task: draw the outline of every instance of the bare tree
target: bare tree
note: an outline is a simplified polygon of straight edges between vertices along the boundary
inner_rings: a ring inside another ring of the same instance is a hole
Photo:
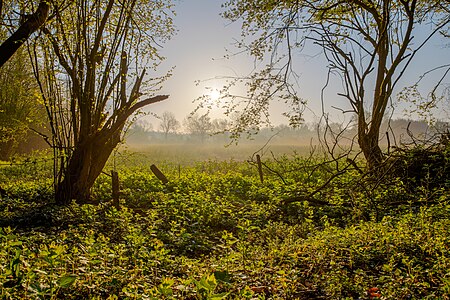
[[[132,131],[144,133],[148,133],[152,131],[153,131],[153,124],[146,120],[137,120],[132,124],[130,128]]]
[[[355,0],[349,1],[329,0],[308,1],[230,0],[225,4],[226,10],[224,17],[233,21],[241,20],[244,39],[237,44],[256,58],[267,63],[266,67],[246,78],[249,93],[245,98],[235,98],[234,100],[245,102],[242,122],[252,125],[268,114],[269,100],[277,96],[292,104],[295,109],[303,104],[292,85],[298,80],[293,66],[295,50],[301,51],[309,41],[322,49],[329,64],[329,75],[336,74],[342,79],[343,90],[339,95],[348,100],[350,109],[346,111],[357,115],[358,128],[357,137],[358,143],[367,161],[369,167],[373,168],[382,162],[383,154],[379,145],[380,129],[389,101],[407,69],[414,61],[415,56],[432,37],[440,32],[447,33],[450,17],[449,13],[450,1],[408,0]],[[413,36],[417,29],[426,36],[421,40]],[[237,104],[230,100],[228,107],[232,110]],[[249,43],[245,42],[247,37],[253,40]],[[370,115],[366,115],[366,110],[370,110]]]
[[[199,115],[195,113],[187,117],[183,122],[183,124],[186,130],[193,135],[200,137],[201,141],[204,142],[207,136],[212,132],[213,126],[211,120],[211,119],[207,114],[201,115]]]
[[[230,126],[230,122],[226,119],[213,119],[212,121],[212,125],[214,133],[223,133],[227,132],[227,131]]]
[[[151,95],[170,74],[150,80],[145,78],[147,69],[142,67],[148,60],[155,70],[161,60],[158,50],[160,44],[169,38],[173,33],[169,0],[142,0],[108,1],[74,0],[68,10],[60,11],[56,9],[54,21],[42,29],[45,34],[35,52],[35,65],[42,65],[43,72],[39,68],[35,68],[45,102],[52,131],[51,145],[55,153],[55,196],[57,203],[64,204],[74,199],[80,202],[90,201],[90,191],[94,182],[101,172],[112,151],[120,141],[122,133],[128,117],[144,106],[167,99],[167,95]]]
[[[159,127],[164,134],[166,140],[167,140],[168,134],[171,132],[176,132],[180,127],[180,122],[178,121],[173,113],[168,111],[165,111],[161,116],[160,120],[161,120]]]

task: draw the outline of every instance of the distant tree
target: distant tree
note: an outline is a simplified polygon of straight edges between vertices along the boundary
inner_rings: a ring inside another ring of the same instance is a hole
[[[50,0],[41,0],[38,6],[33,13],[29,14],[25,13],[33,8],[32,1],[19,2],[11,1],[6,1],[0,0],[0,26],[7,26],[10,28],[14,28],[12,34],[4,40],[0,47],[0,68],[2,67],[33,33],[39,29],[47,20],[50,8]],[[9,25],[4,21],[10,20]],[[17,13],[22,11],[21,16]]]
[[[14,154],[19,143],[25,140],[31,126],[35,130],[42,127],[45,119],[45,111],[40,96],[38,86],[33,74],[32,69],[28,55],[23,49],[19,49],[14,57],[11,58],[0,70],[0,160],[7,160]]]
[[[168,134],[171,132],[176,132],[180,127],[180,122],[178,121],[173,113],[168,111],[166,111],[161,115],[159,128],[164,134],[166,140],[167,140]]]
[[[153,131],[153,124],[146,120],[138,120],[132,123],[134,124],[131,125],[131,129],[137,132],[143,132],[147,133]]]
[[[212,126],[214,133],[223,133],[227,132],[230,126],[230,122],[226,119],[213,119],[211,123],[212,123]]]
[[[435,35],[441,32],[448,37],[448,26],[450,19],[450,2],[434,0],[355,0],[351,1],[331,0],[305,1],[239,0],[229,0],[225,5],[226,11],[224,17],[233,21],[242,20],[243,39],[237,45],[268,66],[241,80],[247,80],[248,94],[245,98],[236,97],[232,100],[245,101],[242,122],[250,126],[258,124],[263,116],[268,116],[269,100],[277,96],[289,103],[296,109],[303,104],[293,86],[298,79],[294,71],[293,59],[296,50],[301,51],[309,41],[320,47],[328,61],[329,75],[336,74],[342,79],[343,91],[339,95],[348,100],[349,110],[357,115],[358,132],[357,133],[358,143],[370,167],[375,167],[383,161],[383,154],[379,146],[380,128],[385,112],[394,90],[399,84],[408,67],[413,63],[417,52]],[[232,111],[236,106],[235,101],[230,101],[228,106]],[[366,114],[365,109],[370,109],[370,115]]]
[[[213,119],[211,122],[212,129],[210,133],[214,135],[214,140],[218,141],[216,142],[221,142],[228,143],[231,141],[229,132],[229,128],[231,127],[230,121],[227,119],[220,118],[218,119]]]
[[[211,118],[206,114],[202,115],[198,115],[197,113],[194,114],[189,116],[184,119],[183,124],[188,133],[192,134],[192,135],[200,137],[201,141],[204,142],[207,136],[212,133],[213,127],[213,123],[212,125]]]
[[[146,143],[149,141],[151,133],[153,130],[153,124],[144,119],[142,119],[132,122],[128,129],[126,131],[125,138],[127,142],[132,143],[136,143],[140,144],[142,143]]]
[[[153,92],[157,90],[168,75],[151,79],[146,78],[146,65],[150,64],[155,72],[162,59],[158,51],[160,45],[173,35],[174,31],[171,15],[171,0],[134,0],[114,1],[75,0],[68,3],[69,7],[62,12],[56,7],[55,18],[42,30],[45,35],[41,37],[35,52],[35,65],[42,65],[42,70],[35,68],[47,109],[52,133],[52,142],[59,173],[55,174],[55,198],[58,204],[65,204],[74,199],[81,203],[90,202],[90,190],[103,168],[113,150],[121,140],[123,130],[128,118],[142,107],[166,99],[167,95],[153,96]],[[144,82],[147,89],[143,90]],[[144,94],[150,94],[144,98]]]

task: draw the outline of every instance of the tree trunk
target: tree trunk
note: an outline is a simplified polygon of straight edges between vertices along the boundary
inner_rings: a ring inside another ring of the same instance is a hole
[[[30,36],[33,33],[37,30],[46,22],[50,8],[47,0],[42,0],[39,4],[38,8],[32,15],[28,16],[26,21],[6,40],[0,45],[0,67],[2,67],[10,58]]]
[[[6,161],[10,159],[13,152],[14,146],[14,141],[12,140],[8,140],[6,141],[0,141],[0,160]]]
[[[91,189],[96,179],[101,173],[111,153],[120,141],[120,135],[121,129],[112,134],[108,131],[96,134],[86,140],[75,145],[74,150],[69,160],[67,169],[64,172],[63,180],[57,185],[55,197],[57,203],[62,205],[70,203],[73,200],[80,204],[91,202]]]
[[[56,202],[62,205],[67,204],[74,199],[79,204],[91,202],[90,195],[91,189],[96,179],[101,173],[110,155],[121,140],[121,134],[127,119],[131,115],[137,110],[147,105],[168,99],[169,95],[160,95],[151,97],[136,103],[127,109],[122,108],[111,122],[107,121],[103,128],[99,128],[93,133],[80,134],[80,138],[75,143],[69,159],[67,168],[63,171],[63,180],[59,182],[56,188],[55,195]],[[86,127],[79,127],[88,130],[90,129]],[[143,72],[139,80],[142,80]]]
[[[370,131],[368,132],[360,133],[358,138],[358,142],[361,149],[366,160],[369,170],[373,170],[382,163],[383,159],[383,154],[381,149],[379,145],[379,136],[377,132]]]

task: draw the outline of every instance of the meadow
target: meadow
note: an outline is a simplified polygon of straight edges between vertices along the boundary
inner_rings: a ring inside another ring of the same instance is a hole
[[[407,175],[390,171],[374,176],[349,168],[335,176],[337,168],[345,164],[346,160],[329,162],[321,155],[308,156],[309,151],[306,147],[274,146],[261,152],[264,165],[264,182],[260,181],[257,166],[250,158],[260,147],[251,146],[231,147],[157,145],[124,148],[115,153],[95,185],[92,196],[99,204],[59,206],[52,205],[52,162],[49,156],[42,154],[16,160],[14,164],[1,164],[0,183],[4,191],[0,203],[0,299],[377,299],[450,299],[450,214],[448,168],[448,148],[444,153],[445,163],[437,169],[429,165],[422,165],[424,177],[416,177],[410,171]],[[119,208],[112,203],[110,169],[119,172],[121,191]],[[150,170],[150,164],[156,164],[170,181],[164,185]],[[362,168],[364,162],[355,161]]]

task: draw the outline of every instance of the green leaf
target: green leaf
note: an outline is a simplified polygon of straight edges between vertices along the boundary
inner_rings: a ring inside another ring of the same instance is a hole
[[[62,288],[66,288],[73,284],[75,282],[76,278],[76,276],[72,275],[67,275],[58,279],[57,284],[58,286]]]
[[[22,241],[13,241],[15,242],[11,242],[10,245],[12,247],[18,246],[22,246]]]
[[[213,292],[217,285],[217,282],[215,277],[214,274],[209,274],[211,275],[204,275],[200,280],[196,282],[196,284],[199,289],[203,289],[209,293]]]
[[[227,271],[216,271],[215,270],[214,275],[217,281],[220,281],[226,283],[230,283],[231,276],[230,275]]]
[[[216,294],[214,294],[208,297],[208,300],[217,300],[226,299],[228,297],[229,293],[225,292],[224,293]]]

